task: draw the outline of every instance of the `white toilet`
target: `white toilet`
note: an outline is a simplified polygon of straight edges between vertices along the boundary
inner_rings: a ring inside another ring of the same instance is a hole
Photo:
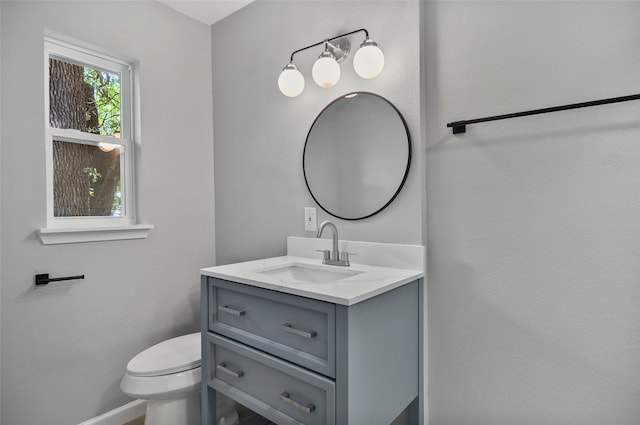
[[[145,425],[200,425],[201,341],[200,332],[174,338],[155,345],[138,354],[127,364],[126,371],[120,385],[123,392],[130,397],[147,400]],[[217,398],[217,425],[236,425],[240,422],[232,401],[218,393]]]

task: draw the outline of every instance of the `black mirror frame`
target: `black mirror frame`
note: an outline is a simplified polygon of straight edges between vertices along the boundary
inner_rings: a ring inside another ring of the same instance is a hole
[[[373,216],[379,213],[389,206],[396,198],[405,184],[410,168],[412,153],[411,138],[408,126],[403,116],[396,106],[384,97],[375,93],[363,91],[355,91],[340,96],[332,101],[322,109],[313,122],[307,134],[302,158],[303,172],[305,183],[310,194],[318,206],[328,214],[339,219],[352,221],[365,219]],[[309,137],[314,126],[323,113],[335,103],[340,100],[351,95],[358,95],[365,94],[374,96],[380,98],[393,108],[398,115],[404,127],[407,137],[408,148],[407,163],[402,180],[394,194],[391,197],[381,208],[367,215],[360,217],[356,217],[350,218],[341,216],[336,213],[330,211],[322,205],[311,190],[307,177],[304,160],[309,139]]]

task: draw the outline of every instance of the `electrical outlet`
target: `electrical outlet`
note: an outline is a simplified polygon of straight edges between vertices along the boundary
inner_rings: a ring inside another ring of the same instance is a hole
[[[305,207],[304,210],[305,231],[317,231],[317,212],[315,207]]]

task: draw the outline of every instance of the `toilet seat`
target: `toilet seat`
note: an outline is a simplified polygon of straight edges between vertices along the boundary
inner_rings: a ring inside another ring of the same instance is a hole
[[[125,369],[129,375],[137,377],[154,377],[175,374],[201,367],[201,337],[200,333],[195,333],[174,338],[164,341],[149,348],[140,353],[130,360]]]
[[[140,399],[147,399],[166,400],[181,397],[190,392],[199,390],[201,381],[201,367],[173,374],[158,376],[144,377],[134,376],[126,372],[121,381],[120,387],[124,393],[133,398]]]
[[[120,385],[121,390],[130,397],[147,401],[146,412],[147,423],[158,425],[192,425],[200,423],[200,392],[202,372],[201,365],[201,333],[195,333],[171,339],[155,345],[135,356],[128,364]],[[217,397],[217,422],[229,425],[238,425],[238,415],[231,401],[222,397]]]

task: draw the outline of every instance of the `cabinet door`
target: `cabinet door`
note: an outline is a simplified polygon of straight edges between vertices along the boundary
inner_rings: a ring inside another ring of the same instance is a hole
[[[329,377],[335,377],[335,304],[324,302],[235,283],[209,277],[209,330],[298,364]]]

